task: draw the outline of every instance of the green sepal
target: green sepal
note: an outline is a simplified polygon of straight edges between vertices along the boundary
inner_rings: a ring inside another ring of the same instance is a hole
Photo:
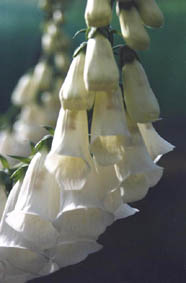
[[[73,58],[77,56],[80,52],[85,52],[87,46],[87,42],[82,42],[84,43],[81,43],[79,47],[75,50],[73,54]]]
[[[72,38],[72,39],[76,38],[79,34],[84,33],[88,32],[87,31],[87,29],[85,28],[83,29],[81,29],[76,32]]]
[[[49,126],[44,126],[44,130],[45,128],[50,134],[51,135],[53,136],[54,134],[54,128]]]
[[[12,158],[20,161],[25,164],[29,164],[31,160],[29,157],[25,157],[12,155],[7,155]]]
[[[34,154],[44,149],[47,149],[48,152],[50,150],[53,138],[53,136],[51,135],[47,135],[43,137],[35,146]]]
[[[24,164],[19,167],[19,168],[14,171],[14,173],[9,177],[15,182],[16,182],[21,179],[23,179],[25,175],[28,168],[28,164]]]
[[[9,169],[9,164],[7,160],[4,156],[0,154],[0,160],[2,164],[3,168]]]

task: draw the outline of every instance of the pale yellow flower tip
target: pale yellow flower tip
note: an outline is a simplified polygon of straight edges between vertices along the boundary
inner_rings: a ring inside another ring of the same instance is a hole
[[[119,18],[122,35],[128,45],[132,48],[136,50],[145,50],[149,48],[150,42],[150,38],[148,34],[145,29],[139,14],[135,6],[131,6],[131,8],[129,9],[119,9],[119,3],[117,3],[117,13]]]
[[[138,124],[138,126],[144,141],[146,146],[147,150],[151,157],[154,162],[158,162],[159,160],[162,156],[163,155],[173,150],[175,147],[160,136],[155,129],[151,123],[146,123],[148,124]]]
[[[162,26],[164,22],[164,17],[162,12],[156,3],[156,1],[154,0],[135,0],[137,7],[138,10],[143,21],[145,25],[155,28],[158,28]]]
[[[120,89],[118,87],[118,91],[116,93],[112,93],[100,92],[96,94],[92,123],[91,130],[91,139],[90,150],[94,155],[98,163],[104,166],[113,165],[123,158],[122,157],[124,150],[124,146],[128,143],[130,139],[130,135],[128,130],[127,125]]]
[[[86,55],[85,62],[84,75],[85,87],[90,91],[111,91],[115,92],[118,88],[119,77],[119,73],[117,65],[115,61],[111,45],[108,39],[104,36],[98,32],[97,32],[94,37],[89,39],[87,45]]]
[[[76,190],[81,189],[86,182],[88,173],[90,172],[90,168],[88,160],[89,153],[88,150],[88,126],[87,115],[86,111],[73,111],[61,109],[59,115],[55,132],[51,150],[47,156],[45,164],[48,170],[53,174],[55,174],[58,184],[63,188],[67,190]]]
[[[151,88],[147,77],[143,67],[140,62],[135,58],[134,61],[130,63],[125,64],[122,70],[123,79],[124,87],[124,93],[127,110],[129,114],[134,121],[138,123],[143,123],[152,122],[158,120],[160,112],[159,104]]]
[[[54,248],[47,251],[50,256],[51,256],[53,261],[57,263],[57,264],[60,268],[81,262],[83,260],[90,254],[99,251],[102,247],[101,245],[92,240],[79,240],[75,241],[71,241],[61,242],[61,244],[59,244]]]
[[[87,0],[87,3],[85,11],[85,19],[87,26],[99,27],[103,27],[109,25],[111,21],[112,17],[112,11],[111,4],[111,0]]]
[[[77,110],[86,110],[91,108],[93,104],[94,100],[94,96],[95,96],[93,92],[86,90],[84,81],[83,77],[85,58],[85,53],[84,51],[80,51],[73,59],[66,77],[59,94],[61,103],[64,109]]]

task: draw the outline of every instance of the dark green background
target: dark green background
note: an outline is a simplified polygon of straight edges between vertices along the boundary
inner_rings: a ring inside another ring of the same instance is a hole
[[[113,225],[101,236],[100,241],[104,245],[104,249],[100,252],[91,256],[85,261],[77,265],[66,268],[48,277],[35,280],[32,282],[45,283],[49,282],[59,283],[63,282],[68,283],[186,283],[186,152],[185,142],[186,138],[186,128],[185,124],[186,112],[186,6],[185,0],[159,0],[158,2],[165,15],[165,26],[158,30],[149,30],[151,37],[151,47],[149,51],[140,54],[151,84],[160,102],[162,121],[157,123],[157,129],[162,135],[176,146],[176,150],[163,158],[159,164],[165,168],[164,176],[158,185],[152,189],[144,200],[134,204],[141,212],[136,215],[125,220],[118,221]],[[40,53],[40,34],[39,25],[43,15],[37,8],[37,1],[31,0],[0,0],[0,95],[1,99],[0,112],[6,111],[11,92],[19,77],[31,66],[35,64]],[[67,14],[66,32],[72,36],[77,30],[85,26],[83,16],[86,0],[73,0],[72,8]],[[70,53],[84,39],[80,36],[74,40]],[[118,23],[114,15],[113,27],[117,27]]]

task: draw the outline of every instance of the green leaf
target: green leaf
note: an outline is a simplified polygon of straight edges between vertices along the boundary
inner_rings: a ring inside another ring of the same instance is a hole
[[[30,143],[31,152],[33,152],[33,151],[35,147],[35,142],[34,144],[31,140]]]
[[[45,149],[50,150],[51,145],[53,138],[53,136],[51,135],[47,135],[45,136],[36,144],[35,149],[35,153],[39,152],[40,151],[44,148],[47,148]]]
[[[54,128],[49,126],[44,126],[44,130],[45,128],[53,137],[54,133]]]
[[[7,160],[4,156],[0,154],[0,160],[2,164],[3,168],[9,169],[9,165]]]
[[[16,170],[14,172],[11,176],[10,178],[13,179],[14,182],[17,182],[18,180],[23,179],[25,175],[28,168],[28,165],[25,164],[23,165]]]
[[[12,155],[7,155],[10,157],[17,160],[21,161],[22,163],[29,164],[31,160],[29,157],[16,156]]]
[[[79,34],[84,32],[85,34],[87,30],[86,28],[82,29],[81,29],[76,32],[72,38],[73,39],[79,35]]]

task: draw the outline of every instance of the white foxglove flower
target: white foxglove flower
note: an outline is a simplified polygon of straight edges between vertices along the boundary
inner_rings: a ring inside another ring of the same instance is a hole
[[[127,126],[124,108],[123,105],[121,91],[119,87],[117,93],[108,93],[104,92],[96,94],[96,98],[94,108],[92,124],[91,129],[91,142],[90,149],[96,158],[96,159],[101,165],[106,166],[114,164],[121,160],[124,150],[123,146],[128,142],[130,135]]]
[[[97,0],[87,0],[87,3],[85,13],[85,19],[87,26],[100,27],[108,26],[110,24],[112,17],[112,11],[111,4],[111,0],[101,0],[103,1]]]
[[[40,125],[45,125],[54,127],[56,123],[57,118],[59,110],[60,110],[60,105],[58,95],[54,95],[56,94],[54,93],[45,92],[42,97],[42,104],[43,102],[42,108],[44,116],[44,120],[43,124]],[[59,94],[59,90],[58,88],[58,92]]]
[[[67,190],[71,189],[76,190],[82,188],[86,181],[90,168],[89,164],[87,160],[88,152],[88,126],[87,115],[86,111],[77,111],[65,110],[61,108],[58,119],[51,150],[48,155],[46,159],[46,166],[48,170],[56,176],[58,182],[61,187]]]
[[[27,104],[34,100],[36,94],[36,90],[35,87],[33,83],[33,76],[31,73],[27,73],[21,77],[12,93],[11,99],[13,103],[14,104],[18,105],[22,105]]]
[[[138,201],[144,198],[148,192],[148,191],[150,187],[149,183],[145,175],[146,174],[135,174],[137,175],[132,175],[122,182],[121,187],[123,201],[124,203],[128,203]]]
[[[9,195],[0,225],[0,260],[9,262],[13,266],[18,269],[23,271],[26,273],[37,274],[47,265],[48,261],[45,257],[40,254],[36,252],[34,245],[27,241],[22,238],[19,233],[12,229],[6,222],[6,217],[8,213],[14,210],[17,199],[20,191],[21,183],[17,182],[14,186]]]
[[[55,245],[57,241],[59,235],[53,226],[52,222],[56,217],[59,211],[59,188],[56,182],[54,177],[48,172],[44,166],[45,159],[47,153],[44,152],[40,153],[38,152],[34,157],[31,162],[28,169],[23,182],[15,208],[12,212],[8,214],[6,221],[12,228],[21,233],[21,236],[26,239],[33,243],[39,250],[43,250],[51,247]]]
[[[49,256],[51,257],[53,261],[57,263],[57,264],[60,268],[79,263],[80,262],[86,258],[89,254],[99,251],[102,247],[101,245],[92,240],[77,240],[79,241],[69,242],[71,241],[62,242],[55,247],[47,251]]]
[[[128,118],[128,124],[131,135],[131,142],[130,146],[126,147],[125,150],[122,161],[121,161],[115,165],[116,172],[118,177],[120,181],[124,181],[128,178],[134,175],[143,174],[146,178],[148,182],[149,187],[154,186],[155,186],[160,179],[162,175],[163,171],[163,169],[155,164],[148,153],[142,138],[138,129],[137,125],[130,120]]]
[[[139,129],[142,136],[148,152],[151,157],[154,161],[154,162],[158,162],[158,161],[161,157],[163,155],[173,150],[174,148],[174,146],[161,137],[154,128],[152,124],[150,123],[146,123],[148,124],[138,124]]]
[[[33,82],[35,86],[37,86],[39,91],[47,90],[50,86],[52,78],[52,68],[44,61],[40,61],[36,66],[33,73]]]
[[[117,13],[119,18],[122,35],[124,38],[127,44],[132,48],[136,50],[146,50],[149,46],[150,42],[150,38],[144,27],[139,14],[135,6],[131,4],[131,7],[127,9],[122,9],[121,3],[120,5],[118,1],[116,8],[117,6]],[[120,6],[121,8],[118,7]]]
[[[7,197],[4,186],[0,184],[0,221],[4,210],[7,199]]]
[[[56,66],[58,70],[64,73],[67,73],[68,69],[69,69],[70,61],[68,56],[63,52],[57,52],[56,54],[55,52],[54,61]]]
[[[114,188],[119,187],[119,182],[116,176],[115,171],[113,166],[104,167],[98,166],[94,161],[91,164],[91,171],[88,176],[87,181],[83,188],[77,191],[61,191],[61,211],[58,216],[54,224],[60,233],[62,241],[75,241],[78,239],[92,239],[96,240],[99,235],[103,233],[108,225],[111,225],[114,220],[114,217],[110,211],[107,211],[104,205],[104,200],[107,194]]]
[[[86,89],[83,77],[84,68],[85,60],[85,52],[82,50],[74,57],[64,82],[60,91],[60,97],[61,103],[64,109],[77,110],[86,110],[91,108],[93,104],[94,100],[94,93]]]
[[[5,130],[0,133],[0,154],[4,155],[7,159],[10,166],[13,166],[16,162],[16,160],[8,156],[8,155],[27,156],[30,154],[30,146],[28,141],[23,140],[21,141],[19,137],[18,139],[16,132],[14,131],[10,132],[6,130]],[[0,167],[1,169],[1,165],[0,163]]]
[[[98,31],[93,37],[88,40],[86,53],[84,73],[84,79],[86,88],[90,91],[96,91],[113,92],[117,91],[118,87],[119,77],[119,73],[118,68],[115,61],[111,45],[108,39],[100,33]]]
[[[158,28],[162,26],[164,22],[164,18],[162,13],[155,0],[135,0],[136,5],[142,19],[145,25],[155,28]]]
[[[123,80],[124,86],[124,93],[127,110],[130,116],[135,122],[140,123],[145,123],[154,121],[158,120],[160,111],[158,102],[151,88],[147,77],[143,67],[140,62],[136,58],[132,62],[126,63],[122,69]]]

